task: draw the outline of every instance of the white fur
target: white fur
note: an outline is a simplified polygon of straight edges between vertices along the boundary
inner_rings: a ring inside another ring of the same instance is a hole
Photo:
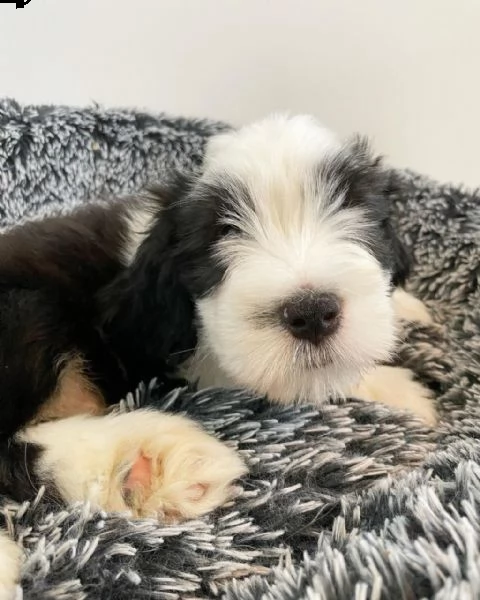
[[[271,178],[271,174],[280,174],[285,181],[294,170],[301,175],[305,175],[305,168],[316,166],[322,158],[341,148],[341,143],[332,132],[320,125],[313,117],[306,115],[289,116],[278,114],[266,118],[237,130],[216,135],[209,141],[204,162],[205,168],[205,176],[208,178],[217,173],[235,174],[257,186],[277,183]]]
[[[11,600],[22,597],[18,585],[20,578],[21,552],[20,547],[9,537],[5,531],[0,531],[0,600]]]
[[[393,347],[395,336],[393,310],[388,287],[388,277],[371,253],[359,242],[368,235],[368,225],[360,209],[338,209],[342,199],[325,201],[329,190],[321,188],[314,171],[326,157],[342,148],[334,136],[307,117],[281,117],[277,116],[233,132],[220,135],[213,139],[207,149],[204,180],[211,181],[234,178],[247,187],[253,207],[247,203],[235,208],[239,213],[225,216],[245,233],[240,239],[226,239],[218,245],[218,255],[228,266],[225,279],[215,292],[200,300],[197,307],[201,322],[200,344],[187,375],[193,379],[200,378],[200,385],[234,384],[246,387],[277,400],[289,402],[297,399],[322,402],[330,395],[344,395],[355,381],[378,361],[387,359]],[[306,288],[338,294],[344,304],[341,329],[320,349],[298,341],[278,324],[259,327],[256,316]]]
[[[133,261],[138,249],[149,233],[153,224],[155,216],[155,212],[150,205],[147,199],[143,199],[143,202],[128,208],[125,218],[127,225],[127,231],[124,242],[122,252],[122,256],[125,266],[130,265]]]
[[[112,415],[101,417],[81,416],[45,423],[31,427],[19,435],[22,440],[41,445],[44,449],[36,471],[43,477],[52,479],[66,501],[89,500],[95,506],[108,510],[132,510],[136,516],[153,516],[168,520],[175,518],[192,518],[205,513],[224,503],[232,493],[232,481],[246,472],[243,463],[234,451],[206,433],[192,421],[182,417],[146,410],[138,410],[132,413]],[[152,476],[150,485],[130,505],[126,504],[124,489],[125,479],[140,456],[146,456],[152,463]]]

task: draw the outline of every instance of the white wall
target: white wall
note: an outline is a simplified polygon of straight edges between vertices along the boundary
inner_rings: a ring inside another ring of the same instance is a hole
[[[14,4],[0,5],[0,95],[10,95],[24,102],[87,104],[95,100],[106,105],[127,105],[191,115],[215,117],[241,123],[277,109],[316,113],[331,127],[344,134],[356,130],[373,135],[377,146],[394,164],[411,166],[444,180],[463,181],[476,186],[480,180],[480,0],[33,0],[23,9],[16,10]]]

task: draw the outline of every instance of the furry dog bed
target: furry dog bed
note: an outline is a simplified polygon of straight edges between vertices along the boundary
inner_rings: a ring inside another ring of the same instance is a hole
[[[435,391],[443,421],[433,432],[412,417],[376,404],[356,401],[319,407],[278,407],[241,392],[219,390],[194,393],[183,389],[165,398],[152,381],[123,402],[121,410],[133,410],[142,403],[187,414],[236,447],[250,465],[242,496],[236,502],[201,520],[170,526],[92,511],[85,504],[67,508],[45,504],[41,497],[20,507],[2,499],[4,522],[25,553],[22,582],[24,599],[223,598],[234,600],[429,598],[461,600],[480,597],[480,353],[479,252],[480,206],[478,196],[407,173],[398,173],[405,193],[393,198],[399,229],[417,259],[411,289],[428,303],[437,324],[428,328],[411,327],[399,351],[398,362],[411,368]],[[221,124],[122,111],[20,106],[11,100],[0,103],[0,219],[3,226],[70,207],[99,195],[122,194],[139,189],[146,181],[160,178],[172,167],[190,168],[200,163],[204,142]]]

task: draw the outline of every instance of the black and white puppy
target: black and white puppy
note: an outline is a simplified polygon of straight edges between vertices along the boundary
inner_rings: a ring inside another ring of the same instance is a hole
[[[195,517],[225,502],[231,491],[231,483],[245,471],[238,455],[184,418],[140,410],[130,414],[104,414],[110,406],[141,382],[157,376],[167,388],[179,373],[203,386],[215,385],[244,387],[278,402],[325,402],[329,397],[355,395],[414,411],[431,423],[436,416],[429,395],[405,369],[382,366],[394,349],[399,318],[430,320],[424,305],[396,287],[404,281],[408,267],[407,256],[391,227],[388,200],[389,175],[362,139],[343,144],[310,117],[275,116],[237,131],[220,134],[209,142],[201,176],[177,176],[171,184],[124,202],[89,205],[70,215],[25,224],[1,235],[0,244],[0,491],[20,501],[32,496],[40,485],[64,501],[88,499],[106,509],[131,509],[136,515],[157,515],[164,518]]]

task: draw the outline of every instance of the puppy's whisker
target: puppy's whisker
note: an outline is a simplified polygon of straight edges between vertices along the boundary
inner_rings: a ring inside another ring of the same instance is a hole
[[[293,357],[293,362],[294,364],[298,363],[299,359],[299,355],[302,350],[301,344],[297,344],[295,348],[294,354]]]
[[[208,348],[207,347],[203,347],[201,351],[196,356],[196,363],[200,365],[205,362],[213,356],[213,355],[212,351]]]
[[[28,443],[25,443],[24,448],[24,465],[26,474],[29,482],[33,490],[35,487],[31,477],[28,465],[29,465],[27,454],[28,448]]]
[[[170,354],[171,358],[173,356],[177,356],[194,352],[196,348],[194,347],[187,349],[171,353]]]

